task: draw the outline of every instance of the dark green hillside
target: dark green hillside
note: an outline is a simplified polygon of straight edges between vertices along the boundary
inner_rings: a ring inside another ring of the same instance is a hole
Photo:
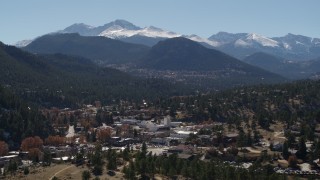
[[[270,125],[279,121],[285,123],[289,129],[292,125],[300,124],[302,128],[307,128],[300,131],[310,140],[314,137],[313,131],[314,133],[315,124],[320,124],[320,95],[319,91],[320,87],[320,81],[305,80],[286,84],[258,86],[250,87],[244,87],[213,94],[200,96],[191,96],[183,98],[172,98],[169,100],[162,103],[163,108],[169,107],[174,110],[180,108],[181,103],[185,104],[184,110],[193,115],[193,120],[199,121],[211,119],[215,121],[227,122],[228,124],[239,126],[241,122],[245,122],[248,124],[250,119],[251,121],[265,129],[268,129]]]
[[[109,102],[114,100],[125,99],[138,101],[142,99],[151,99],[163,96],[177,95],[184,90],[174,85],[160,80],[148,79],[140,79],[114,69],[106,68],[100,68],[90,61],[86,59],[58,54],[54,55],[34,55],[23,51],[14,47],[10,46],[1,45],[0,50],[0,84],[10,87],[19,95],[29,100],[48,106],[71,106],[77,103],[90,103],[96,100],[100,100],[103,102]]]
[[[104,37],[85,37],[78,34],[49,34],[38,38],[23,49],[30,52],[42,54],[51,54],[60,53],[69,55],[73,55],[85,57],[101,63],[108,63],[112,64],[125,63],[132,62],[141,57],[150,49],[146,46],[134,44],[127,43],[120,41],[111,39]]]
[[[0,140],[8,142],[11,147],[19,146],[19,142],[24,138],[30,136],[37,136],[44,137],[48,136],[48,134],[52,132],[52,128],[50,122],[40,113],[36,107],[30,106],[22,101],[16,96],[14,95],[6,89],[0,86]]]
[[[247,57],[242,61],[244,61],[252,65],[254,65],[265,69],[269,69],[271,70],[276,67],[280,67],[284,65],[285,59],[280,58],[275,56],[260,52],[256,53],[255,53]]]

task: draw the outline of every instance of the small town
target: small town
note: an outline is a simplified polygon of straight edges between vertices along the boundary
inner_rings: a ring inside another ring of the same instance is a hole
[[[23,140],[18,151],[9,151],[2,146],[0,161],[2,178],[25,178],[29,176],[41,178],[41,170],[45,172],[46,168],[70,165],[83,168],[83,172],[88,172],[88,178],[93,176],[120,179],[126,176],[125,168],[134,159],[128,158],[145,147],[148,154],[160,157],[169,157],[174,154],[178,160],[191,161],[196,158],[205,163],[215,159],[237,168],[248,169],[257,162],[271,167],[273,172],[279,174],[309,176],[320,176],[320,165],[319,158],[315,158],[312,162],[307,162],[297,158],[302,156],[299,142],[295,135],[300,135],[298,124],[286,130],[292,135],[294,148],[288,148],[283,124],[271,124],[272,131],[266,131],[260,128],[252,134],[246,127],[246,123],[240,124],[241,128],[223,123],[210,120],[197,124],[185,119],[193,119],[192,115],[184,111],[183,103],[177,112],[170,112],[170,107],[165,111],[158,110],[144,101],[139,106],[123,101],[120,105],[102,106],[100,101],[96,101],[93,105],[83,105],[83,108],[74,110],[67,108],[62,109],[54,108],[41,110],[43,114],[51,120],[56,135],[43,139],[36,137],[29,137]],[[106,168],[102,167],[97,171],[92,158],[97,154],[109,156],[111,152],[115,152],[115,158],[108,159]],[[315,144],[311,141],[306,141],[303,145],[305,156],[314,149]],[[320,137],[320,129],[315,131],[315,136]],[[59,172],[50,178],[59,178]],[[61,175],[68,176],[61,171]],[[73,176],[69,174],[70,179]]]

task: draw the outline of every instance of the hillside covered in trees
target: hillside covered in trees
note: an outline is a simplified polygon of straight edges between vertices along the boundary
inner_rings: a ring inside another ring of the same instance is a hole
[[[7,89],[0,86],[0,141],[6,141],[9,145],[11,147],[15,148],[19,147],[22,139],[29,136],[34,136],[47,137],[53,130],[51,124],[42,114],[38,109],[38,108],[34,106],[30,106],[19,98],[11,93]]]
[[[315,128],[314,125],[320,122],[320,96],[319,91],[320,85],[320,81],[306,80],[286,84],[257,86],[236,88],[235,89],[211,94],[185,97],[176,97],[165,100],[160,104],[163,109],[170,107],[171,112],[175,112],[177,110],[185,110],[192,115],[194,120],[201,121],[210,119],[216,121],[225,122],[238,125],[244,121],[248,123],[251,120],[265,129],[269,128],[270,124],[280,121],[286,124],[288,128],[298,122],[302,123],[309,128]]]
[[[134,77],[117,70],[109,68],[101,68],[96,65],[87,59],[58,54],[52,55],[36,55],[25,52],[17,48],[0,44],[0,82],[3,86],[10,87],[15,93],[23,98],[47,107],[55,106],[60,107],[71,107],[78,103],[91,103],[96,100],[100,100],[104,103],[123,99],[127,100],[140,101],[143,99],[155,99],[160,96],[168,97],[172,95],[178,95],[184,92],[188,92],[187,88],[172,84],[161,80],[140,78]]]

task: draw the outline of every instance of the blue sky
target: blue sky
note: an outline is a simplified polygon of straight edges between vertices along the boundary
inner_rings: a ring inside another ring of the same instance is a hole
[[[282,36],[288,33],[299,34],[320,38],[320,25],[319,21],[320,15],[320,0],[309,0],[305,1],[301,0],[50,0],[1,0],[0,11],[0,40],[8,45],[24,39],[31,39],[47,33],[62,29],[74,23],[78,23],[82,22],[90,25],[97,26],[105,24],[116,19],[122,19],[127,20],[138,26],[144,27],[151,25],[183,34],[196,34],[204,37],[208,37],[220,31],[233,32],[253,32],[269,37]]]

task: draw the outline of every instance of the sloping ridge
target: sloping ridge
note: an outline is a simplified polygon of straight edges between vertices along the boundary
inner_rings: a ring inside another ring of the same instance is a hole
[[[296,62],[289,61],[269,54],[263,53],[255,53],[245,58],[243,61],[255,66],[262,68],[266,70],[274,73],[279,74],[289,79],[302,79],[309,78],[311,75],[320,71],[320,58],[306,61]]]
[[[249,56],[244,59],[243,60],[243,61],[248,63],[249,64],[263,68],[267,70],[271,70],[276,67],[283,66],[283,65],[286,60],[279,57],[274,56],[266,53],[260,52],[256,53],[255,53]]]
[[[161,41],[153,47],[149,52],[146,57],[144,57],[142,62],[143,66],[156,69],[181,70],[215,70],[223,68],[228,68],[226,67],[231,66],[242,65],[238,61],[231,57],[216,50],[208,49],[197,43],[186,38],[178,37]]]
[[[134,44],[122,42],[118,40],[115,40],[104,37],[89,37],[81,36],[78,34],[49,34],[38,38],[23,49],[33,53],[50,54],[61,53],[63,54],[80,56],[105,63],[114,63],[114,64],[131,62],[142,57],[149,49],[149,47],[141,45]]]

